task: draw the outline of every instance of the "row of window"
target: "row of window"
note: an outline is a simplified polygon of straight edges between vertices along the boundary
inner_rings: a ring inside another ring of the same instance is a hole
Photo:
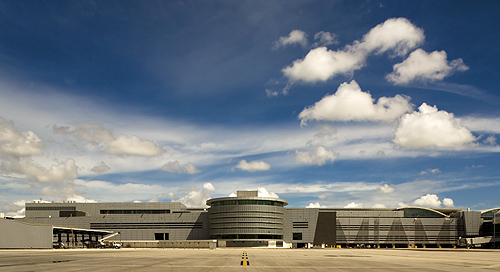
[[[168,223],[157,223],[154,222],[150,223],[90,223],[90,228],[93,229],[186,229],[199,228],[203,228],[203,224],[200,222],[190,222]]]
[[[114,210],[100,210],[100,214],[168,214],[170,213],[170,209],[161,209],[133,210],[116,210],[112,209]]]
[[[215,201],[210,205],[213,207],[217,206],[236,205],[261,205],[276,206],[283,207],[283,202],[266,200],[225,200],[223,201]]]
[[[223,235],[211,235],[211,239],[283,239],[283,236],[281,235],[258,234],[225,234]]]
[[[28,206],[27,205],[26,210],[65,210],[72,211],[76,210],[76,207],[74,205],[73,207],[67,206]]]

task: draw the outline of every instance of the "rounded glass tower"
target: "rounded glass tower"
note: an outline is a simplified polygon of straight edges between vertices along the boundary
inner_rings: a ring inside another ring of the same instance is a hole
[[[207,205],[211,206],[209,210],[209,214],[210,234],[212,239],[247,241],[247,245],[250,240],[256,241],[269,240],[282,240],[284,235],[285,217],[285,207],[289,203],[283,199],[267,197],[258,197],[258,191],[237,191],[237,197],[230,197],[218,198],[207,200]]]

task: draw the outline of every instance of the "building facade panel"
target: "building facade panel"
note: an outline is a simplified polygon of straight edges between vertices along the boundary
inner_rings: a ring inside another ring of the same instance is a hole
[[[28,222],[88,229],[97,229],[121,232],[112,240],[135,240],[139,241],[164,240],[202,240],[215,239],[228,246],[257,246],[291,244],[295,247],[309,247],[314,245],[341,246],[419,247],[430,246],[456,246],[460,237],[495,236],[494,217],[499,212],[498,208],[480,212],[463,211],[459,209],[434,209],[415,207],[409,207],[394,209],[345,209],[307,208],[285,208],[287,201],[279,198],[259,197],[256,191],[239,191],[236,197],[215,198],[207,201],[208,209],[189,209],[179,202],[161,203],[26,203],[26,216],[23,220]]]

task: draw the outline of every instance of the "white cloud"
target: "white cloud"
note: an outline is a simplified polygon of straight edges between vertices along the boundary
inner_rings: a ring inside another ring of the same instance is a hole
[[[460,119],[455,118],[453,114],[445,111],[438,111],[436,106],[432,107],[424,103],[419,107],[419,111],[407,114],[402,117],[398,128],[396,129],[393,141],[396,145],[403,147],[421,149],[426,148],[451,149],[460,150],[472,145],[476,139],[468,129],[460,124]]]
[[[270,90],[271,89],[266,89],[265,91],[267,96],[270,97],[275,97],[279,95],[280,94],[276,91]]]
[[[5,213],[5,216],[10,217],[16,217],[16,218],[20,217],[24,217],[25,213],[25,205],[26,201],[24,200],[19,200],[9,204],[3,205],[1,211]]]
[[[276,198],[280,198],[279,197],[276,193],[272,192],[270,192],[264,187],[257,187],[258,197]],[[237,193],[235,192],[233,192],[229,194],[229,197],[237,197]],[[240,191],[242,190],[237,190]]]
[[[52,187],[53,186],[46,186],[41,189],[40,193],[44,195],[75,195],[80,193],[75,188],[71,187],[66,187],[61,189]]]
[[[258,196],[261,197],[278,198],[280,197],[275,193],[273,192],[269,192],[266,188],[262,187],[258,187]]]
[[[108,142],[108,148],[104,151],[109,154],[122,155],[130,155],[150,157],[159,155],[165,152],[164,149],[153,142],[148,140],[142,140],[136,136],[121,136],[116,137],[113,141]]]
[[[421,172],[420,174],[423,175],[430,173],[435,174],[437,174],[441,172],[440,169],[436,168],[434,169],[430,169],[422,171]]]
[[[410,50],[415,48],[423,42],[424,38],[423,31],[415,26],[408,20],[404,18],[391,18],[373,28],[365,35],[361,41],[356,41],[351,45],[347,45],[342,49],[335,51],[328,50],[326,47],[320,47],[313,49],[302,59],[295,60],[290,66],[284,68],[282,71],[287,78],[291,81],[302,81],[312,83],[320,81],[325,81],[339,74],[351,74],[356,70],[361,69],[365,64],[367,56],[373,53],[380,54],[390,50],[393,51],[392,55],[404,55]]]
[[[280,37],[277,41],[276,40],[273,46],[273,49],[278,49],[279,47],[283,47],[289,45],[296,44],[300,44],[303,48],[307,47],[307,36],[305,32],[300,30],[294,30],[290,32],[288,36],[284,36]]]
[[[69,196],[65,199],[62,201],[73,201],[77,203],[97,203],[97,201],[93,199],[88,199],[83,196],[74,194],[74,195]]]
[[[195,165],[190,162],[186,164],[181,166],[179,162],[177,161],[171,161],[169,162],[168,162],[162,166],[162,170],[165,171],[175,173],[180,173],[195,174],[200,172],[201,171],[197,169]]]
[[[18,174],[26,176],[27,180],[42,183],[63,183],[75,178],[78,176],[78,167],[73,159],[67,159],[63,162],[52,164],[49,168],[45,168],[35,163],[30,156],[41,155],[45,146],[42,140],[32,131],[22,131],[16,127],[12,121],[8,122],[0,117],[0,142],[4,142],[0,148],[0,169],[10,174]]]
[[[267,171],[271,168],[269,164],[263,161],[254,161],[248,162],[245,160],[241,160],[235,167],[241,170],[247,171],[250,172],[263,171]]]
[[[282,69],[283,74],[293,82],[298,81],[302,81],[310,83],[314,83],[320,81],[325,81],[339,74],[350,74],[354,71],[362,68],[365,58],[364,54],[347,50],[332,51],[327,49],[326,47],[319,47],[309,51],[309,53],[302,59],[295,60],[291,65]]]
[[[352,202],[343,207],[346,208],[362,208],[363,206],[363,204],[362,203],[358,203]]]
[[[377,55],[387,51],[392,50],[394,55],[401,56],[406,55],[411,50],[422,44],[425,37],[422,29],[418,28],[405,18],[391,18],[371,29],[363,38],[362,42],[358,46],[368,52],[376,51]]]
[[[426,194],[413,202],[413,205],[424,207],[440,208],[442,203],[437,195],[433,194]]]
[[[484,141],[484,143],[488,144],[489,145],[496,145],[496,140],[497,140],[495,136],[491,135],[487,137]]]
[[[322,205],[318,202],[314,202],[316,203],[311,203],[307,206],[305,207],[308,208],[326,208],[326,206],[324,205]]]
[[[419,206],[425,207],[440,208],[442,203],[445,207],[454,207],[454,203],[452,199],[450,198],[444,198],[442,202],[440,201],[438,196],[434,194],[426,194],[413,202],[414,205]]]
[[[385,204],[375,203],[377,204],[374,204],[370,207],[373,208],[387,208]]]
[[[200,170],[196,168],[196,167],[193,163],[189,162],[185,165],[184,164],[184,169],[187,174],[193,174],[200,173]]]
[[[467,126],[470,129],[474,131],[486,133],[493,133],[497,134],[500,133],[500,118],[498,117],[491,118],[471,117],[467,117],[463,119],[463,124]]]
[[[421,49],[417,49],[409,55],[409,57],[401,63],[396,64],[392,67],[394,71],[386,76],[386,79],[391,82],[398,85],[405,84],[415,81],[436,81],[441,80],[457,71],[465,71],[469,68],[464,64],[462,59],[458,59],[448,62],[446,51],[435,51],[431,53],[428,53]]]
[[[321,47],[327,46],[333,44],[338,44],[337,35],[333,33],[321,31],[319,32],[317,32],[314,36],[314,40],[316,40],[316,41],[313,45],[313,47],[318,47],[323,46]]]
[[[384,193],[392,193],[396,190],[394,188],[389,186],[388,184],[385,184],[379,188],[379,192]]]
[[[120,135],[116,136],[113,132],[107,129],[106,130],[102,124],[80,123],[75,125],[73,130],[68,127],[60,127],[54,126],[53,129],[54,133],[71,136],[79,140],[104,149],[105,153],[116,155],[128,155],[150,157],[156,156],[165,153],[164,149],[152,141],[147,140],[143,140],[136,136],[130,136]]]
[[[300,151],[296,150],[295,161],[299,163],[316,165],[320,166],[325,164],[328,161],[332,162],[337,159],[338,155],[334,153],[331,149],[329,149],[324,146],[315,146],[312,150],[308,151]]]
[[[111,168],[102,161],[89,170],[92,171],[92,172],[100,174],[105,173],[111,170]]]
[[[215,190],[214,186],[210,183],[206,183],[203,185],[203,189],[196,189],[195,187],[191,187],[190,189],[185,196],[181,197],[178,201],[182,203],[188,207],[206,207],[206,202],[211,196]]]
[[[374,104],[374,100],[370,94],[362,91],[360,87],[356,81],[353,80],[349,83],[345,82],[340,85],[335,94],[326,96],[312,106],[305,108],[299,115],[302,124],[306,124],[308,120],[346,121],[391,121],[398,118],[405,113],[412,111],[412,106],[409,102],[409,98],[398,95],[392,98],[384,97],[379,98],[377,103]]]
[[[168,162],[162,166],[162,170],[165,171],[175,173],[182,173],[180,166],[180,163],[177,161],[170,161]]]
[[[442,200],[444,206],[450,208],[450,207],[454,207],[454,203],[452,199],[450,198],[444,198],[443,201]]]
[[[149,202],[157,202],[162,198],[163,198],[164,195],[160,193],[161,194],[159,194],[148,201]]]
[[[25,175],[29,181],[33,181],[43,183],[64,183],[70,180],[74,179],[78,177],[78,167],[73,159],[68,159],[63,162],[60,162],[51,166],[47,169],[34,163],[30,158],[20,158],[16,160],[4,160],[1,166],[4,171],[11,173],[15,173]]]
[[[0,143],[3,142],[3,143],[0,147],[0,154],[6,154],[18,157],[26,156],[41,155],[45,146],[44,142],[32,131],[22,131],[18,129],[12,121],[7,121],[0,116]]]
[[[317,197],[320,199],[324,199],[328,196],[326,194],[322,194]]]

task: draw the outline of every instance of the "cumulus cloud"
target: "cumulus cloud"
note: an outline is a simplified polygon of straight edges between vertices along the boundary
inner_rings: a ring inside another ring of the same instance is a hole
[[[52,130],[56,133],[73,137],[78,140],[85,142],[100,148],[103,148],[105,153],[116,155],[128,155],[150,157],[156,156],[165,153],[164,149],[152,141],[147,140],[143,140],[136,136],[115,135],[112,131],[105,129],[102,124],[82,123],[74,125],[74,129],[67,127],[62,127],[54,126]]]
[[[346,208],[362,208],[363,206],[363,204],[362,203],[358,203],[352,202],[343,207]]]
[[[41,155],[45,146],[44,142],[32,131],[22,131],[18,128],[15,125],[12,121],[8,121],[0,117],[0,143],[2,143],[0,147],[0,154],[10,155],[18,157],[28,156]]]
[[[78,167],[73,159],[68,159],[62,162],[57,163],[48,168],[45,168],[36,164],[29,158],[20,158],[16,160],[4,160],[1,166],[2,170],[11,173],[15,173],[25,175],[29,181],[33,181],[43,183],[64,183],[70,180],[74,179],[78,177]]]
[[[78,169],[74,159],[67,159],[64,161],[53,164],[48,168],[39,165],[33,161],[32,156],[42,155],[45,144],[33,131],[22,131],[11,121],[7,121],[0,117],[0,169],[7,173],[24,175],[28,181],[44,183],[64,183],[70,180],[77,178],[78,174]]]
[[[24,217],[25,213],[25,205],[26,201],[24,200],[19,200],[9,204],[3,205],[1,211],[5,213],[5,216],[18,218],[19,217]]]
[[[440,208],[442,203],[437,195],[433,194],[426,194],[413,202],[413,205],[425,207]]]
[[[381,204],[377,203],[373,205],[372,204],[371,208],[386,208],[386,205],[385,204]]]
[[[450,208],[450,207],[454,207],[454,203],[452,199],[450,198],[444,198],[443,201],[442,200],[444,206]]]
[[[179,162],[177,161],[170,161],[168,162],[162,166],[162,170],[165,171],[175,173],[180,173],[195,174],[200,172],[201,171],[197,169],[195,165],[190,162],[181,166]]]
[[[316,203],[311,203],[307,206],[305,207],[308,208],[326,208],[326,206],[324,205],[322,205],[318,202],[314,202]]]
[[[313,47],[322,47],[327,46],[333,44],[338,44],[337,35],[333,33],[321,31],[314,35],[314,40],[316,40],[316,41],[313,45]]]
[[[378,192],[385,193],[392,193],[396,190],[394,188],[389,186],[388,184],[384,184],[384,185],[380,187]]]
[[[419,28],[414,25],[406,18],[391,18],[371,29],[363,38],[362,42],[356,45],[368,52],[374,52],[377,54],[381,54],[387,51],[391,50],[394,55],[401,56],[406,55],[411,50],[422,44],[425,37],[422,29]]]
[[[421,49],[417,49],[409,55],[409,57],[401,63],[396,64],[392,67],[394,71],[386,76],[386,79],[391,82],[398,85],[405,84],[415,81],[436,81],[441,80],[457,71],[465,71],[469,69],[460,58],[452,61],[447,61],[447,55],[445,51],[436,51],[428,53]]]
[[[339,156],[332,151],[332,150],[321,145],[322,146],[317,146],[313,148],[309,151],[296,151],[295,161],[299,163],[316,165],[320,166],[325,164],[328,161],[332,162]]]
[[[266,171],[270,170],[271,166],[267,163],[263,161],[254,161],[248,162],[245,160],[241,160],[235,167],[241,170],[247,171],[250,172],[262,171]]]
[[[424,39],[423,31],[415,26],[407,18],[391,18],[373,28],[363,37],[361,41],[356,41],[340,50],[335,51],[329,50],[325,47],[320,47],[313,49],[302,59],[295,60],[290,66],[285,67],[282,71],[285,76],[291,81],[302,81],[310,83],[321,81],[325,81],[339,74],[351,74],[356,70],[361,69],[365,64],[366,58],[371,54],[380,54],[390,50],[394,56],[402,56],[422,43]]]
[[[203,188],[204,189],[198,189],[195,187],[191,187],[190,189],[185,196],[181,197],[178,201],[182,203],[188,207],[206,207],[206,202],[211,196],[215,190],[214,186],[210,183],[204,183]]]
[[[148,140],[142,140],[136,136],[118,136],[113,140],[108,143],[108,148],[104,151],[109,154],[120,155],[132,155],[150,157],[159,155],[165,152],[164,149],[153,142]]]
[[[97,203],[97,201],[93,199],[88,199],[83,196],[74,194],[67,197],[62,201],[64,202],[68,202],[85,203]]]
[[[472,134],[470,130],[460,124],[460,119],[454,117],[454,115],[445,111],[438,111],[436,106],[432,107],[424,103],[417,109],[420,111],[406,114],[402,117],[398,127],[395,132],[393,142],[397,145],[403,147],[420,149],[431,148],[460,150],[472,145],[476,139]]]
[[[391,121],[412,110],[412,106],[408,97],[404,97],[400,95],[391,98],[385,97],[380,97],[376,104],[370,93],[362,91],[360,87],[356,81],[353,80],[349,83],[345,82],[340,85],[335,94],[326,96],[312,106],[306,107],[299,115],[302,124],[306,124],[310,120],[345,121]]]
[[[363,67],[364,58],[364,54],[347,50],[335,51],[328,50],[326,47],[320,47],[313,49],[302,59],[295,60],[290,66],[283,68],[282,72],[291,82],[302,81],[310,83],[314,83],[320,81],[325,81],[339,74],[351,74],[353,71],[358,70]]]
[[[280,197],[275,193],[273,192],[269,192],[266,188],[262,187],[258,187],[258,196],[261,197],[278,198]]]
[[[100,174],[105,173],[111,170],[111,169],[107,164],[102,161],[89,170],[92,171],[92,172]]]
[[[279,198],[279,197],[276,193],[272,192],[270,192],[264,187],[259,187],[257,188],[258,196],[259,197],[275,198]],[[229,194],[229,197],[237,197],[237,193],[233,192],[234,193]]]
[[[284,46],[295,44],[299,44],[303,47],[306,48],[308,43],[307,38],[307,36],[305,32],[300,30],[292,30],[289,34],[288,36],[284,36],[280,37],[277,41],[274,42],[273,49],[277,49],[281,47],[286,47]]]
[[[418,199],[414,200],[412,204],[416,206],[428,207],[435,208],[440,208],[442,204],[446,207],[451,208],[449,207],[454,207],[454,201],[450,198],[444,198],[442,202],[436,194],[427,194],[423,196],[422,196]]]

